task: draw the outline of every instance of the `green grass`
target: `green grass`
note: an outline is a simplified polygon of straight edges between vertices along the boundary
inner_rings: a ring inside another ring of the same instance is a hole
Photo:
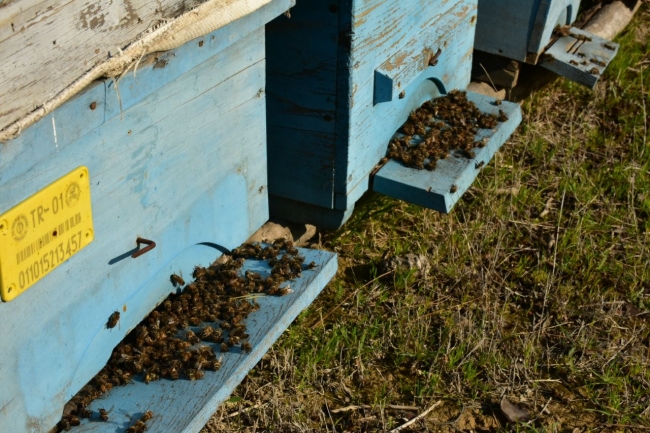
[[[619,39],[622,49],[593,92],[565,80],[558,80],[523,104],[524,120],[517,132],[490,163],[449,216],[370,193],[361,200],[351,220],[338,232],[324,236],[322,247],[340,254],[340,271],[313,305],[298,318],[236,391],[234,402],[221,407],[205,431],[384,431],[396,428],[440,399],[444,403],[405,431],[592,431],[637,431],[650,428],[650,151],[648,140],[648,112],[650,108],[650,8],[646,3]],[[381,262],[385,254],[399,256],[409,253],[425,255],[432,268],[424,276],[412,271],[386,272]],[[527,408],[534,416],[529,423],[510,424],[498,408],[503,395]]]

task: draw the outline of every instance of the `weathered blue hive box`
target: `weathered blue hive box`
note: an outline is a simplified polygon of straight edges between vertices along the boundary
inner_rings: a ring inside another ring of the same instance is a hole
[[[356,202],[370,187],[370,174],[385,154],[390,139],[412,111],[426,101],[456,89],[463,89],[469,84],[477,7],[476,0],[430,1],[362,0],[337,0],[333,1],[301,0],[290,12],[290,17],[281,16],[267,25],[267,65],[269,184],[271,214],[293,220],[304,221],[331,228],[339,227],[349,218]],[[474,168],[477,162],[452,157],[454,165],[441,176],[407,168],[408,180],[396,172],[389,174],[389,165],[380,170],[375,178],[392,177],[386,182],[374,182],[373,189],[402,199],[415,201],[413,178],[428,198],[417,202],[447,213],[479,172]],[[487,161],[514,129],[521,119],[518,107],[504,103],[502,108],[511,118],[490,134],[491,150],[477,156]],[[386,183],[403,184],[403,188],[384,189]],[[449,191],[454,183],[460,188],[452,195]]]
[[[211,264],[223,251],[240,245],[268,219],[266,137],[264,24],[293,6],[292,0],[268,0],[247,15],[172,50],[143,60],[120,79],[97,81],[15,137],[0,144],[0,320],[4,331],[0,335],[0,432],[48,432],[60,419],[65,403],[104,366],[114,348],[172,289],[169,278],[173,272],[189,279],[194,266]],[[302,254],[317,265],[292,284],[293,295],[259,301],[262,307],[248,318],[252,353],[226,353],[221,371],[207,372],[205,380],[132,384],[112,391],[89,408],[96,414],[98,407],[112,408],[110,423],[84,420],[78,431],[122,431],[148,409],[156,414],[147,431],[170,432],[199,431],[214,411],[302,309],[308,305],[336,271],[335,254],[306,250]],[[106,322],[115,310],[122,314],[117,325],[109,330]]]
[[[604,70],[619,49],[617,44],[576,28],[569,27],[576,19],[581,0],[478,0],[478,20],[476,30],[475,48],[481,51],[532,64],[537,64],[572,80],[593,88]],[[556,27],[564,28],[554,34]]]

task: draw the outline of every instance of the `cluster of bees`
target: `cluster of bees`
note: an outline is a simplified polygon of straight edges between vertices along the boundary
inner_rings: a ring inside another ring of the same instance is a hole
[[[442,97],[425,102],[421,107],[411,113],[408,119],[400,129],[401,136],[393,138],[388,146],[387,157],[393,159],[401,161],[407,166],[422,169],[435,170],[437,160],[446,158],[451,150],[458,150],[468,158],[475,158],[474,147],[485,147],[486,140],[475,141],[475,136],[479,129],[492,129],[496,127],[497,123],[507,121],[507,117],[503,111],[499,109],[499,115],[488,114],[484,113],[472,102],[468,100],[465,92],[455,90]]]
[[[285,282],[300,277],[304,268],[314,269],[315,263],[304,265],[304,259],[290,241],[280,239],[267,246],[251,243],[240,246],[208,267],[196,267],[193,272],[194,281],[186,285],[182,277],[175,275],[170,276],[171,283],[180,290],[176,293],[172,293],[117,345],[105,367],[66,406],[70,408],[58,424],[58,431],[66,431],[80,423],[80,418],[92,418],[92,413],[87,408],[92,401],[113,388],[131,383],[136,376],[146,383],[161,379],[176,380],[180,379],[197,380],[202,379],[206,370],[215,371],[222,367],[215,348],[220,352],[228,352],[237,346],[241,352],[250,352],[252,348],[244,319],[260,307],[254,298],[255,294],[284,295],[293,292]],[[246,259],[267,260],[271,270],[268,278],[249,270],[242,275],[242,267]],[[149,410],[128,432],[133,433],[143,432],[152,415]],[[106,327],[111,328],[117,325],[120,317],[119,312],[114,312],[108,319]],[[108,421],[108,413],[100,408],[99,419]]]

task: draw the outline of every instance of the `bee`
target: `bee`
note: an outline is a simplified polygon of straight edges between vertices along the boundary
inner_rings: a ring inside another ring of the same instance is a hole
[[[221,362],[222,361],[214,359],[216,360],[209,361],[206,365],[206,367],[208,370],[217,371],[221,368]]]
[[[484,166],[484,161],[480,161],[475,164],[475,169],[479,169]]]
[[[578,66],[579,64],[578,62],[574,60],[570,60],[569,63],[575,66]]]
[[[205,373],[201,370],[197,369],[189,369],[185,372],[189,380],[199,380],[203,378]]]
[[[451,188],[450,189],[450,193],[452,193],[452,194],[456,192],[457,192],[458,188],[459,187],[455,184],[452,184]]]
[[[290,287],[288,284],[287,286],[279,290],[279,292],[278,292],[280,296],[285,296],[289,294],[294,293],[294,290],[290,288]]]
[[[188,321],[191,326],[198,326],[203,322],[197,317],[193,316],[191,317],[190,317]]]
[[[194,279],[198,281],[199,280],[203,278],[206,274],[207,273],[205,268],[199,267],[198,266],[194,268],[193,273],[192,275]]]
[[[207,359],[216,359],[216,354],[215,354],[213,349],[209,346],[203,346],[199,347],[198,351],[200,355]]]
[[[227,343],[222,343],[220,348],[223,353],[229,352],[230,347],[229,346]]]
[[[508,121],[508,117],[503,110],[500,109],[499,111],[499,115],[497,117],[497,121],[500,122],[504,122]]]
[[[615,47],[612,45],[608,43],[603,43],[603,47],[607,49],[612,50],[612,51],[615,50]]]
[[[184,286],[186,284],[185,283],[184,279],[176,274],[172,274],[170,277],[170,280],[174,287]]]
[[[107,422],[109,418],[109,412],[108,412],[103,408],[99,408],[98,410],[101,421]]]
[[[243,342],[241,345],[241,350],[246,353],[250,353],[252,351],[252,347],[250,343],[248,342]]]
[[[126,433],[143,433],[146,429],[146,424],[143,420],[138,420],[133,425],[128,428],[127,427]]]
[[[147,385],[148,384],[153,381],[159,380],[159,375],[153,372],[147,372],[144,377],[144,381]]]
[[[607,65],[606,63],[600,60],[593,58],[589,60],[591,61],[590,62],[602,67],[606,67]]]
[[[193,345],[198,343],[199,341],[200,343],[200,338],[192,331],[187,331],[186,336],[185,336],[187,341],[191,344]]]
[[[213,332],[213,328],[209,326],[204,326],[206,327],[202,328],[199,334],[201,340],[209,340],[209,339]]]
[[[589,73],[593,75],[597,75],[601,73],[600,72],[598,68],[594,67],[589,70]]]
[[[116,326],[120,319],[120,314],[117,310],[110,315],[105,328],[109,329],[113,328]]]

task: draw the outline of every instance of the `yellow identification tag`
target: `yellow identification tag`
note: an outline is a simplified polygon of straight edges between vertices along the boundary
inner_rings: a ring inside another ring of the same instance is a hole
[[[94,239],[90,193],[90,185],[88,168],[81,166],[36,193],[0,216],[0,295],[3,301],[10,301],[25,291],[62,263],[90,243]]]

